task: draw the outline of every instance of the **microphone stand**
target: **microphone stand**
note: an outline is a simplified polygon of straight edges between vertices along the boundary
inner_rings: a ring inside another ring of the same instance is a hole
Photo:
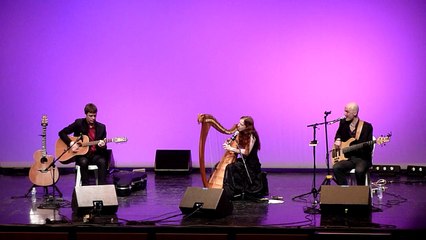
[[[313,139],[309,144],[309,146],[311,146],[313,150],[313,179],[312,188],[310,192],[299,195],[292,198],[293,200],[311,194],[313,195],[314,200],[311,207],[308,208],[304,211],[305,213],[316,214],[320,212],[316,207],[318,203],[317,197],[318,195],[318,191],[315,186],[316,186],[316,145],[317,147],[316,132],[317,126],[323,124],[321,123],[315,123],[307,126],[308,127],[312,127],[313,131]]]
[[[246,173],[250,182],[250,184],[252,184],[252,180],[249,173],[243,154],[240,154],[241,156],[242,161],[246,171]],[[241,194],[235,195],[237,196],[241,196],[241,199],[244,200],[245,198],[245,189],[246,187],[244,183],[244,188]]]
[[[314,195],[313,196],[314,200],[312,204],[312,207],[309,207],[305,210],[304,211],[305,213],[314,214],[320,213],[320,211],[317,207],[318,203],[318,199],[317,198],[321,188],[317,189],[316,188],[316,148],[318,141],[317,143],[316,136],[316,129],[317,129],[319,125],[325,125],[326,137],[326,146],[328,146],[327,136],[327,126],[328,124],[336,122],[336,120],[328,122],[327,123],[326,118],[330,113],[331,115],[331,111],[327,111],[323,113],[325,114],[324,118],[324,122],[311,124],[306,127],[312,127],[313,131],[313,139],[309,144],[309,146],[311,146],[313,150],[313,179],[312,188],[310,192],[299,195],[292,198],[294,200],[310,194]],[[329,172],[329,168],[328,161],[327,161],[327,165],[328,173],[326,180],[327,179],[330,173]],[[327,148],[327,158],[328,160],[328,147]],[[322,184],[324,184],[325,180],[324,181]]]
[[[244,154],[240,154],[241,156],[242,161],[246,171],[248,177],[250,182],[250,184],[252,184],[252,180],[249,173],[245,160],[244,156],[242,155]]]
[[[60,160],[63,155],[67,152],[77,143],[82,139],[82,135],[80,135],[80,137],[72,144],[64,150],[60,156],[53,160],[51,164],[43,170],[39,170],[39,171],[44,172],[50,171],[49,170],[51,167],[53,172],[52,176],[53,180],[53,186],[52,184],[53,190],[53,194],[52,192],[53,197],[52,201],[50,204],[48,203],[41,204],[38,208],[45,209],[56,209],[60,207],[59,205],[60,204],[56,202],[55,189],[59,192],[60,196],[61,197],[62,197],[62,193],[59,190],[56,185],[55,176],[55,171],[56,167],[55,163]]]
[[[328,124],[337,122],[335,120],[328,122],[327,121],[327,117],[330,113],[331,115],[331,111],[324,113],[324,122],[325,128],[324,126],[325,131],[326,149],[326,158],[327,174],[321,185],[330,185],[330,181],[332,180],[335,181],[332,176],[330,170],[329,157],[328,138],[328,132],[327,128]],[[320,192],[320,189],[319,190]]]
[[[240,151],[240,155],[244,166],[246,171],[246,173],[250,182],[251,185],[253,183],[247,167],[245,159],[242,153]],[[238,130],[237,130],[232,137],[228,143],[229,144],[236,139],[236,137],[238,134]],[[242,195],[242,199],[244,199],[244,195],[245,189],[244,190],[241,195]]]

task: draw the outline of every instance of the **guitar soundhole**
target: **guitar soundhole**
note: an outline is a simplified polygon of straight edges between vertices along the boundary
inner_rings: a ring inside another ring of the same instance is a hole
[[[46,163],[47,162],[47,158],[46,157],[42,157],[41,159],[41,163]]]

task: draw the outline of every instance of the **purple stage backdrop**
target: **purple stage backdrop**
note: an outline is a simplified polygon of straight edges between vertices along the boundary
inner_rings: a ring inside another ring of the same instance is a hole
[[[153,167],[156,149],[191,149],[193,166],[198,167],[198,149],[200,126],[197,122],[197,113],[211,113],[226,127],[231,127],[243,115],[251,115],[260,134],[262,146],[260,153],[263,168],[313,168],[313,149],[308,144],[313,138],[313,129],[307,125],[324,121],[324,111],[332,111],[329,120],[342,116],[345,103],[356,100],[360,105],[360,118],[373,123],[375,136],[392,132],[392,140],[384,147],[376,147],[374,164],[423,165],[426,152],[425,102],[426,76],[426,0],[359,0],[349,1],[327,0],[322,1],[248,0],[223,1],[173,0],[166,1],[50,0],[1,0],[0,5],[0,90],[2,136],[0,140],[0,167],[30,167],[33,163],[32,153],[41,147],[41,116],[48,114],[47,139],[47,152],[53,154],[58,131],[78,117],[84,117],[83,106],[90,101],[99,107],[98,121],[107,124],[108,137],[125,136],[130,140],[123,144],[111,144],[117,167]],[[223,155],[221,145],[227,136],[211,130],[206,147],[207,166],[211,166]],[[326,144],[324,127],[320,126],[316,133],[319,142],[316,151],[317,167],[326,168]],[[331,146],[337,124],[328,127],[329,146]]]

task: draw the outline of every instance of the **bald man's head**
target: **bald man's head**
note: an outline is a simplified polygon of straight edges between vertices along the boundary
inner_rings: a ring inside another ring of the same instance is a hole
[[[353,118],[358,116],[359,111],[359,107],[357,103],[353,102],[349,102],[345,107],[345,116],[347,121],[349,121],[353,119]]]

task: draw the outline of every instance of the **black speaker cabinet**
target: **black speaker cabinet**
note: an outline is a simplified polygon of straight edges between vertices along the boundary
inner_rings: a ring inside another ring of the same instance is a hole
[[[370,186],[343,186],[322,185],[320,192],[320,201],[321,213],[338,213],[355,215],[369,213],[371,212],[371,205]]]
[[[192,165],[191,152],[190,150],[156,150],[155,163],[155,169],[154,169],[156,173],[190,173],[192,169]]]
[[[77,215],[87,214],[93,211],[102,214],[115,214],[118,208],[118,202],[115,187],[114,185],[92,185],[88,186],[75,186],[72,199],[72,208],[74,213],[77,213]]]
[[[196,215],[210,217],[214,218],[227,216],[232,213],[233,209],[233,205],[230,199],[228,198],[223,189],[210,188],[188,187],[180,203],[179,207],[183,214],[188,214],[195,213]]]

